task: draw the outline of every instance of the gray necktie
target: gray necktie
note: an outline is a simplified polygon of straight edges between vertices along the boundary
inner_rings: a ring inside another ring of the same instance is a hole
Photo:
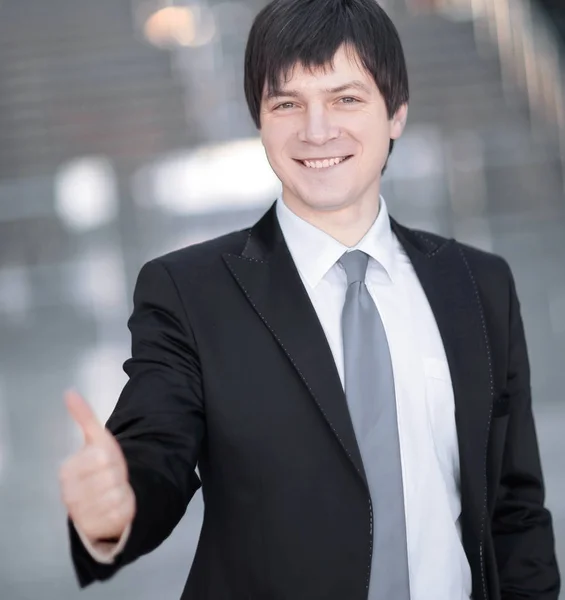
[[[373,505],[373,552],[368,600],[410,600],[403,486],[393,372],[389,348],[383,324],[375,304],[364,282],[369,258],[367,254],[357,250],[345,254],[339,261],[347,273],[348,286],[342,316],[342,324],[345,372],[345,390],[350,413],[364,465]]]

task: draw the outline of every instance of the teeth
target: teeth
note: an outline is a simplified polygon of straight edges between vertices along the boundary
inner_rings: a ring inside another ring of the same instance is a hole
[[[327,168],[338,165],[345,160],[345,156],[340,158],[336,158],[328,159],[321,161],[314,161],[306,160],[302,162],[306,167],[314,169],[322,169]]]

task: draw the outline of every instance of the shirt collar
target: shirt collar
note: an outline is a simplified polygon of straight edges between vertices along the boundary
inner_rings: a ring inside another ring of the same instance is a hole
[[[393,280],[395,259],[393,234],[391,228],[389,215],[385,200],[381,195],[379,215],[363,239],[354,248],[349,248],[336,240],[326,233],[299,217],[288,208],[281,197],[277,201],[276,210],[279,223],[288,248],[299,271],[311,288],[315,288],[319,283],[345,252],[355,250],[363,251],[376,261],[385,271],[391,281]]]

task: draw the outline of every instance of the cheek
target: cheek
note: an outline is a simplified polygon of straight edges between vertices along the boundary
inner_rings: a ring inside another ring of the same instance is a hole
[[[261,131],[261,135],[265,146],[273,150],[280,149],[285,145],[286,141],[290,138],[291,134],[289,133],[291,129],[289,124],[284,123],[280,121],[275,121],[266,123]]]
[[[266,124],[262,131],[262,136],[263,144],[266,150],[270,154],[270,159],[279,163],[293,156],[296,152],[296,146],[298,135],[297,123],[289,115],[285,118],[280,118]]]
[[[366,110],[355,113],[354,118],[344,119],[341,125],[342,130],[346,132],[362,145],[365,151],[371,152],[375,152],[380,148],[384,146],[388,148],[391,132],[391,123],[387,118],[386,113],[378,114],[370,110]]]
[[[378,129],[374,128],[360,131],[357,138],[362,146],[363,155],[372,160],[388,154],[390,142],[389,129],[382,127]]]

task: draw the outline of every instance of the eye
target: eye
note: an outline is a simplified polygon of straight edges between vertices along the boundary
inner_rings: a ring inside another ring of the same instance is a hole
[[[345,104],[354,104],[359,102],[359,100],[353,97],[344,97],[339,99],[339,101]]]
[[[276,110],[286,110],[294,107],[296,105],[292,102],[286,102],[278,105],[273,109]]]

